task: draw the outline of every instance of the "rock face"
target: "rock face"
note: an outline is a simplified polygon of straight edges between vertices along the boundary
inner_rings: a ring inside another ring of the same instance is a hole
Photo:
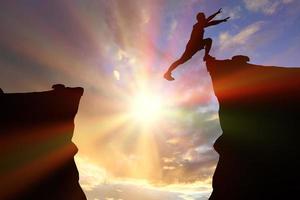
[[[83,93],[83,88],[66,88],[62,85],[54,85],[52,91],[28,93],[21,93],[7,94],[0,90],[0,175],[0,200],[32,200],[37,199],[50,200],[84,200],[86,198],[78,182],[79,176],[73,157],[77,152],[77,147],[71,142],[74,128],[74,118],[77,112],[80,99]]]
[[[212,79],[214,90],[220,105],[219,111],[219,115],[221,126],[223,133],[216,141],[214,147],[219,154],[219,161],[213,179],[213,192],[209,200],[268,200],[299,199],[298,195],[300,191],[300,104],[300,68],[288,68],[252,65],[246,62],[250,60],[245,56],[236,56],[229,60],[217,60],[210,58],[207,62],[207,67]]]

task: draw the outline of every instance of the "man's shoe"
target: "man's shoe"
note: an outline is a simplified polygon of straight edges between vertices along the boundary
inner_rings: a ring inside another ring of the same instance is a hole
[[[203,58],[203,61],[207,61],[209,59],[215,58],[209,55],[205,55]]]
[[[164,77],[166,80],[171,81],[176,80],[172,77],[171,72],[166,72],[164,75]]]
[[[208,55],[206,55],[203,57],[203,61],[206,61],[208,57]]]

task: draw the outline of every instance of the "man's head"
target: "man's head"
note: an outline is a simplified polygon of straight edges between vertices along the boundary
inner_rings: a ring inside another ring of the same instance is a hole
[[[198,22],[205,22],[206,18],[204,13],[200,12],[199,12],[196,17]]]

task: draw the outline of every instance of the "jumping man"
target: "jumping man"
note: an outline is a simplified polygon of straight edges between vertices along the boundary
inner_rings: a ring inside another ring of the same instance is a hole
[[[174,80],[174,79],[171,74],[173,70],[190,59],[193,55],[202,49],[205,48],[205,55],[203,59],[203,61],[207,61],[206,60],[209,56],[209,52],[211,48],[212,44],[212,39],[210,38],[203,39],[204,35],[204,28],[222,23],[222,22],[226,22],[229,18],[228,16],[227,18],[220,20],[212,20],[215,16],[221,13],[222,9],[219,9],[218,11],[206,19],[205,14],[201,12],[197,14],[197,21],[198,21],[193,27],[193,29],[185,50],[181,57],[170,66],[168,70],[164,75],[164,78],[170,81]]]

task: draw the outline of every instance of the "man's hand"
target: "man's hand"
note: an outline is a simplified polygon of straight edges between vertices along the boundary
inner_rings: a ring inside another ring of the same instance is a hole
[[[226,18],[221,21],[226,22],[229,21],[227,20],[231,18],[229,17]]]
[[[217,12],[207,18],[207,24],[209,22],[215,17],[222,12],[222,8],[220,8]]]

